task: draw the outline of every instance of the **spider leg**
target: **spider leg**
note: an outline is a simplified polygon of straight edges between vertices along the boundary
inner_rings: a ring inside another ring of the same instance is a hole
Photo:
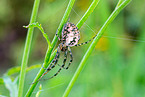
[[[52,69],[55,67],[58,61],[60,54],[60,50],[59,46],[55,57],[52,61],[48,68],[47,69],[43,67],[41,67],[47,71],[45,72],[44,72],[38,80],[31,84],[33,84],[37,82],[46,74]],[[54,66],[53,64],[54,62]]]
[[[74,45],[76,46],[80,46],[88,43],[94,39],[97,35],[95,36],[91,39],[86,42]]]
[[[71,58],[68,65],[65,69],[68,69],[71,64],[73,60],[73,57],[70,47],[68,47],[68,50]]]
[[[61,67],[63,65],[58,64],[57,65]],[[64,66],[63,69],[66,69]]]
[[[67,58],[67,50],[64,55],[63,65],[60,66],[59,64],[60,68],[53,76],[48,79],[50,79],[58,75],[58,74],[62,69],[63,68],[64,68]]]
[[[58,46],[56,56],[55,57],[47,69],[46,73],[48,71],[49,71],[56,66],[57,63],[60,55],[60,48]],[[53,64],[54,62],[54,66]]]
[[[69,63],[67,67],[65,68],[64,66],[63,69],[68,69],[71,64],[73,60],[73,57],[70,47],[68,47],[68,50],[71,58]],[[58,64],[58,66],[62,66],[60,65]],[[65,59],[64,58],[64,60],[65,60]]]
[[[63,65],[64,64],[65,64],[67,59],[67,50],[64,55]],[[58,64],[57,65],[61,67],[62,65]],[[63,69],[66,69],[64,66]]]
[[[59,41],[61,42],[61,40],[57,33],[58,29],[56,32],[56,35]]]

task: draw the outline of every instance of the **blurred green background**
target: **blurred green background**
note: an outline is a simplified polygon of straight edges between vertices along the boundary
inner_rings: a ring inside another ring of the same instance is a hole
[[[133,0],[117,17],[113,22],[107,29],[92,53],[79,77],[76,82],[69,95],[69,97],[145,97],[145,50],[145,11],[144,13],[145,5],[145,0]],[[27,0],[0,0],[0,77],[9,69],[16,66],[20,66],[21,64],[22,57],[27,30],[21,26],[28,25],[29,22],[33,4],[33,0],[25,1]],[[90,44],[79,47],[72,47],[72,51],[74,59],[73,63],[68,70],[62,70],[57,77],[50,80],[45,81],[41,80],[33,92],[32,97],[35,97],[36,93],[37,93],[39,84],[42,84],[42,91],[40,97],[61,97],[80,62]],[[41,24],[51,40],[52,40],[66,8],[69,0],[41,0],[37,20]],[[104,23],[108,17],[114,9],[116,5],[118,0],[100,0],[99,4],[93,13],[89,17],[85,24],[84,24],[80,30],[81,34],[81,38],[80,43],[88,40],[92,38],[98,31]],[[38,64],[42,64],[44,59],[47,47],[47,43],[38,29],[35,29],[34,34],[28,65],[29,66]],[[70,15],[70,22],[76,24],[81,18],[93,0],[76,0],[75,4],[72,11]],[[36,75],[39,69],[34,69],[28,72],[26,76],[24,94],[25,94],[29,86]],[[3,84],[0,84],[0,95],[9,96],[8,92],[9,92]],[[48,78],[54,74],[57,70],[60,67],[58,66],[42,79]],[[58,64],[62,64],[63,58],[63,54],[62,54]],[[11,76],[19,76],[17,74]]]

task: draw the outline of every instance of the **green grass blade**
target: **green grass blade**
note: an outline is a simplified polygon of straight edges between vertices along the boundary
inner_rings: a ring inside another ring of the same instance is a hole
[[[61,32],[64,25],[68,20],[69,15],[71,11],[74,4],[75,0],[70,0],[70,1],[67,8],[61,21],[57,30],[57,34],[60,35]],[[52,42],[52,46],[56,46],[55,45],[57,41],[58,40],[56,36],[55,36]]]
[[[132,0],[126,0],[121,4],[119,4],[121,5],[117,7],[112,13],[104,24],[100,30],[99,29],[98,35],[93,41],[88,49],[79,65],[79,66],[76,71],[73,77],[68,86],[63,95],[63,97],[67,97],[73,86],[78,77],[84,66],[87,60],[91,54],[97,43],[101,37],[108,26],[115,18],[124,7],[128,4],[130,4],[128,3]]]
[[[18,97],[22,97],[23,93],[24,82],[25,78],[27,65],[29,54],[30,49],[31,45],[32,38],[33,34],[33,29],[35,28],[29,28],[28,31],[26,40],[25,45],[23,56],[21,67],[20,77],[19,80]],[[34,23],[36,20],[36,18],[38,10],[40,0],[35,0],[32,13],[30,21],[30,24]]]
[[[126,0],[119,0],[119,1],[116,7],[117,7],[125,1]]]
[[[66,10],[62,19],[58,28],[58,33],[57,31],[58,35],[59,35],[61,31],[63,26],[66,22],[68,19],[70,13],[74,4],[75,0],[70,0]],[[50,58],[50,56],[54,47],[56,44],[57,40],[58,40],[56,36],[55,35],[51,44],[51,47],[48,47],[45,58],[43,67],[46,68],[47,68],[51,61]],[[25,96],[27,97],[31,97],[30,96],[37,84],[36,80],[37,81],[45,71],[43,68],[41,68],[38,73],[33,82],[34,84],[31,85],[28,90]],[[56,49],[55,52],[56,54]],[[34,83],[35,81],[36,83]]]
[[[38,92],[36,93],[36,97],[39,97],[41,93],[42,89],[42,85],[40,84]]]
[[[0,85],[3,84],[4,84],[4,82],[3,78],[0,78]]]
[[[21,67],[19,66],[11,68],[5,73],[5,74],[9,76],[10,76],[14,74],[19,73],[21,71]],[[33,65],[27,68],[26,67],[26,72],[27,72],[33,69],[40,68],[41,66],[41,64],[36,64],[38,65]]]
[[[90,15],[93,11],[99,2],[101,0],[93,0],[93,1],[90,6],[86,12],[77,24],[77,26],[80,30],[81,27]]]
[[[36,27],[42,32],[43,36],[46,40],[49,46],[51,46],[51,44],[47,34],[45,33],[41,25],[41,23],[40,25],[37,21],[36,23],[29,24],[28,26],[22,26],[25,28],[29,28]]]
[[[29,89],[26,95],[24,96],[29,97],[30,96],[36,85],[37,84],[32,84]],[[50,61],[48,63],[49,65],[50,63],[54,58],[56,54],[56,49],[51,56],[50,59]],[[37,76],[39,80],[39,76],[40,76],[44,73],[41,71],[45,71],[44,70],[42,67],[38,73],[39,74],[41,75],[37,75]],[[35,80],[36,78],[34,80],[33,82],[36,82],[38,80]]]

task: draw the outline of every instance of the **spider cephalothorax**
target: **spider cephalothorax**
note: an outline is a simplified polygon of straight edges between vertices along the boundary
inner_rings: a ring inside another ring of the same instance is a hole
[[[71,64],[73,60],[73,57],[70,47],[75,46],[79,46],[85,44],[86,44],[95,38],[96,36],[94,37],[90,40],[86,42],[78,44],[78,43],[80,39],[80,33],[77,26],[75,24],[67,22],[64,26],[62,30],[62,37],[60,38],[56,32],[56,36],[57,36],[59,41],[61,42],[57,48],[57,52],[55,57],[52,61],[48,68],[47,68],[45,73],[43,73],[43,74],[38,80],[38,81],[53,68],[55,67],[58,62],[58,61],[60,54],[61,51],[64,52],[64,57],[63,64],[61,65],[58,64],[60,67],[58,71],[51,77],[49,78],[52,78],[58,74],[61,70],[62,68],[67,69],[68,69]],[[65,64],[67,59],[67,54],[69,51],[70,59],[70,60],[67,66],[65,68]]]
[[[69,47],[62,43],[59,44],[59,49],[63,52],[65,52],[68,48]]]

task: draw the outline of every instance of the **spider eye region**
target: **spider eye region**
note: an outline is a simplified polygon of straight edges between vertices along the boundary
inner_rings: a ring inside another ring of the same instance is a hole
[[[80,33],[77,27],[76,25],[75,27],[75,25],[71,23],[67,23],[63,29],[62,34],[62,40],[64,40],[65,45],[68,46],[72,47],[73,46],[77,44],[78,44],[78,43],[80,39]]]

